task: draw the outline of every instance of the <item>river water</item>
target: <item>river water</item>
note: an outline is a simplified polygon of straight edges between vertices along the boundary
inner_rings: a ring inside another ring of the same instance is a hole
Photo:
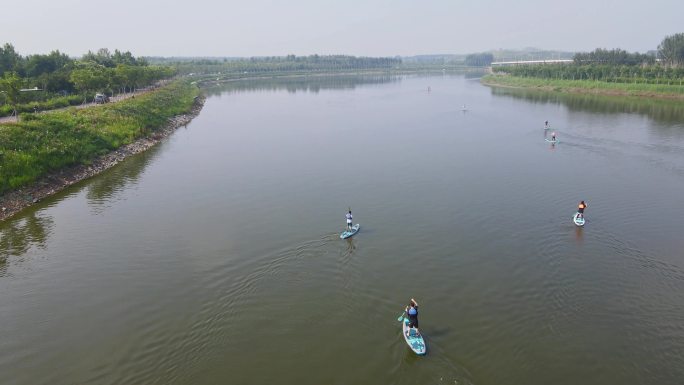
[[[684,377],[684,105],[680,102],[553,94],[489,88],[465,76],[435,75],[256,80],[211,87],[202,114],[160,145],[29,209],[0,226],[0,384],[529,384],[681,384]],[[397,318],[412,296],[420,303],[420,326],[429,346],[426,357],[414,356],[402,339]],[[349,206],[362,230],[351,240],[338,239]],[[586,226],[578,229],[571,220],[580,199],[587,201]],[[546,143],[543,121],[548,119],[560,143]]]

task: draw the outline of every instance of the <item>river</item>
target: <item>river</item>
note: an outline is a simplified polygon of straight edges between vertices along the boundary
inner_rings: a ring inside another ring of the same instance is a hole
[[[308,79],[252,80],[211,87],[202,114],[157,146],[29,208],[0,227],[0,384],[472,384],[477,385],[680,384],[684,376],[684,108],[681,102],[546,93],[484,87],[476,79],[457,75],[312,77]],[[429,347],[425,357],[412,354],[400,335],[398,317],[412,296],[420,305],[420,326]],[[349,207],[362,230],[350,240],[338,239]],[[585,228],[578,228],[570,220],[580,200],[587,201]],[[560,143],[545,142],[544,121],[548,120]]]

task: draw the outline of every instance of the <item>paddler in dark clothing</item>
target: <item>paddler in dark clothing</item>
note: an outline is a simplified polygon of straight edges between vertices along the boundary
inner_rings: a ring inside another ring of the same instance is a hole
[[[418,305],[416,301],[412,297],[409,304],[405,310],[409,321],[408,326],[410,328],[414,328],[417,336],[419,335],[418,328]],[[411,331],[407,331],[407,335]]]
[[[583,200],[582,200],[578,206],[578,218],[583,218],[584,211],[587,206]]]

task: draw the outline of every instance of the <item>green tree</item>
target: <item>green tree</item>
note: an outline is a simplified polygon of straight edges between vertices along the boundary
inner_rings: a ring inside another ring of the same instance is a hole
[[[16,107],[19,102],[22,79],[18,76],[16,72],[6,72],[0,80],[0,89],[4,93],[8,103],[12,107],[13,111],[13,115],[16,115]]]
[[[58,51],[53,51],[48,55],[32,55],[27,57],[26,66],[26,75],[30,77],[36,77],[46,73],[51,73],[56,71],[73,62],[74,61],[65,54],[61,53]]]
[[[134,81],[135,79],[133,67],[130,65],[118,64],[114,71],[115,81],[118,87],[123,89],[124,92],[126,92],[134,86]]]
[[[118,66],[119,65],[138,65],[138,61],[137,60],[129,51],[124,52],[120,52],[117,48],[112,57],[113,62]]]
[[[21,71],[22,58],[15,50],[12,44],[7,43],[2,47],[0,47],[0,76],[9,71],[19,73]]]
[[[109,50],[106,48],[101,48],[95,53],[89,51],[80,59],[84,62],[94,62],[103,66],[112,68],[116,65]]]
[[[658,56],[666,65],[675,66],[680,66],[684,64],[684,33],[680,33],[665,37],[658,47]]]
[[[93,62],[88,62],[84,63],[80,63],[72,72],[70,78],[76,89],[84,95],[86,100],[88,92],[97,91],[102,91],[110,87],[112,80],[112,71],[103,66]]]

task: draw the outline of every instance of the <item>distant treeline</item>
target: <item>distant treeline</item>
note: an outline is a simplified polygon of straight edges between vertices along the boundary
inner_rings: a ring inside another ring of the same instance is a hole
[[[655,53],[651,54],[630,53],[622,49],[600,49],[600,48],[588,53],[576,53],[573,58],[574,63],[579,65],[590,64],[630,65],[643,65],[654,64],[656,61]]]
[[[101,49],[94,53],[90,51],[77,60],[57,50],[47,54],[38,54],[25,56],[19,55],[11,44],[7,43],[0,48],[0,117],[3,113],[3,105],[10,105],[14,109],[17,105],[35,102],[42,102],[78,92],[83,96],[96,92],[125,91],[146,86],[158,80],[173,76],[174,70],[170,67],[149,65],[145,59],[134,57],[129,51],[123,52],[116,50],[112,53],[107,49]],[[77,98],[70,98],[67,104],[77,103]]]
[[[492,71],[522,77],[532,77],[546,79],[575,80],[591,80],[621,83],[643,83],[681,85],[684,78],[684,32],[671,36],[667,36],[658,47],[658,51],[646,54],[636,53],[630,53],[621,49],[597,49],[591,52],[575,54],[572,64],[560,64],[514,65],[510,66],[494,67]]]
[[[290,55],[279,57],[255,57],[247,59],[197,59],[192,61],[157,58],[149,58],[154,63],[174,66],[180,74],[190,74],[243,73],[281,72],[301,71],[312,72],[369,69],[391,69],[401,64],[401,58],[382,58],[360,57],[341,55],[331,55],[327,56],[319,55],[301,56]]]
[[[491,53],[479,53],[475,54],[471,54],[466,56],[465,61],[465,65],[470,66],[481,67],[485,67],[490,65],[494,60],[494,55]]]

